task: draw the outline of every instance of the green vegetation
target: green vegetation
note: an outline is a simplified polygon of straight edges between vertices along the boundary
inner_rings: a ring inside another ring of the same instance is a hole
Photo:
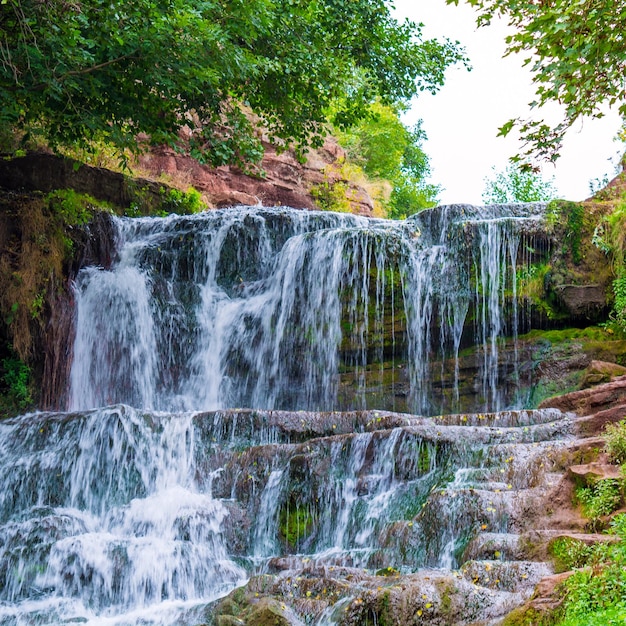
[[[615,463],[622,464],[626,464],[626,419],[625,419],[616,424],[609,424],[606,426],[604,435],[606,442],[605,448],[611,461]]]
[[[400,108],[376,102],[371,106],[367,117],[349,129],[335,131],[341,144],[346,149],[349,161],[362,168],[363,172],[373,179],[388,182],[389,192],[380,194],[379,198],[388,217],[402,219],[422,209],[435,206],[440,187],[426,182],[430,174],[429,160],[422,148],[422,143],[426,137],[419,124],[412,128],[407,128],[400,119]]]
[[[619,543],[589,547],[585,554],[580,553],[576,561],[580,569],[564,582],[563,589],[565,602],[559,613],[559,619],[554,622],[555,626],[596,625],[623,624],[626,617],[626,516],[622,514],[615,517],[611,524],[612,532],[619,535]]]
[[[32,383],[32,377],[30,368],[12,353],[12,356],[5,358],[0,361],[0,417],[5,417],[25,410],[29,408],[33,405],[33,398],[31,389]]]
[[[611,316],[613,320],[622,331],[626,332],[626,200],[622,200],[615,206],[614,210],[597,225],[592,240],[595,246],[610,257],[615,280],[613,282],[614,303]]]
[[[323,182],[310,188],[311,195],[320,209],[338,212],[348,212],[352,210],[351,200],[357,199],[352,194],[350,184],[354,183],[358,185],[367,186],[369,182],[366,176],[360,167],[350,163],[342,162],[337,165],[330,165],[325,169]]]
[[[582,261],[582,252],[581,247],[585,215],[585,209],[582,204],[563,200],[554,200],[548,206],[546,212],[546,220],[548,227],[554,230],[564,228],[563,245],[563,253],[570,252],[573,263],[577,265]]]
[[[589,517],[594,528],[600,518],[610,514],[618,508],[622,500],[622,492],[623,490],[622,481],[615,479],[601,479],[584,486],[578,487],[575,492],[575,498],[582,506],[584,517]]]
[[[418,459],[417,464],[420,474],[425,474],[432,470],[433,463],[433,456],[436,455],[436,444],[435,446],[425,441],[419,443],[418,454]],[[433,451],[432,447],[435,448]]]
[[[384,577],[391,576],[397,576],[401,573],[400,572],[399,570],[391,566],[390,566],[383,568],[376,571],[376,576],[386,576]]]
[[[192,129],[185,147],[193,157],[213,164],[258,162],[263,152],[256,120],[266,129],[269,139],[280,147],[293,145],[301,151],[319,144],[328,121],[342,129],[364,118],[376,96],[386,103],[407,102],[421,90],[436,91],[443,82],[445,68],[463,58],[456,43],[423,39],[419,24],[395,21],[385,0],[354,0],[346,4],[327,0],[227,0],[223,2],[178,0],[126,2],[119,0],[88,0],[78,3],[41,2],[37,0],[6,0],[0,3],[0,127],[18,132],[23,144],[41,140],[55,149],[70,146],[89,152],[94,142],[103,142],[121,151],[138,149],[138,135],[152,144],[179,145],[179,135],[184,126]]]
[[[505,624],[533,624],[537,626],[566,626],[623,624],[626,620],[626,514],[619,513],[610,520],[609,532],[619,538],[616,542],[600,542],[590,545],[571,537],[562,537],[555,540],[547,547],[554,561],[556,571],[574,570],[573,574],[562,583],[560,591],[564,601],[556,610],[535,616],[535,621],[523,621],[523,610],[511,615]],[[582,503],[584,513],[592,519],[592,523],[601,516],[610,515],[623,503],[624,480],[602,479],[577,488],[576,497]],[[626,461],[626,419],[618,423],[608,426],[605,434],[607,451],[612,461],[622,464]]]
[[[578,539],[570,537],[560,537],[552,541],[548,546],[548,551],[554,562],[554,567],[556,572],[563,572],[583,567],[589,564],[600,562],[606,559],[609,548],[608,544],[601,543],[589,545]]]
[[[516,0],[465,0],[478,11],[477,24],[486,25],[502,16],[512,26],[507,37],[508,53],[522,53],[533,74],[533,80],[536,86],[536,99],[529,104],[536,110],[551,102],[559,102],[564,118],[553,126],[539,118],[509,120],[500,130],[500,135],[507,135],[514,127],[518,129],[523,143],[522,153],[514,157],[519,161],[526,161],[533,156],[550,161],[558,159],[564,135],[571,126],[584,116],[603,117],[602,105],[618,105],[622,117],[626,117],[626,100],[624,96],[623,78],[626,71],[626,42],[622,36],[626,26],[626,3],[622,0],[581,0],[577,2],[566,0],[552,0],[548,2],[520,2]],[[458,4],[459,0],[447,0],[448,3]]]
[[[313,517],[309,509],[305,506],[289,503],[281,509],[279,520],[279,532],[282,539],[292,548],[297,548],[300,542],[310,534],[313,526]]]
[[[189,188],[186,192],[176,189],[168,189],[162,188],[161,193],[163,197],[163,201],[161,205],[160,213],[166,215],[171,213],[175,213],[179,215],[188,215],[200,212],[206,208],[202,200],[200,192],[193,188]]]
[[[556,194],[553,180],[544,180],[540,174],[532,171],[524,171],[518,164],[509,164],[504,171],[497,171],[493,167],[493,177],[485,179],[485,186],[482,196],[483,201],[487,204],[503,204],[515,202],[535,202],[552,200]]]

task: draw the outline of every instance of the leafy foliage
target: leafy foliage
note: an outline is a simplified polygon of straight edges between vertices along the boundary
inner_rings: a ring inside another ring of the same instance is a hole
[[[399,109],[376,101],[370,108],[368,117],[351,128],[338,133],[339,142],[346,148],[350,160],[363,168],[366,174],[375,178],[388,180],[392,186],[391,194],[386,204],[388,217],[402,219],[422,209],[436,205],[440,187],[426,182],[430,174],[429,160],[422,147],[422,142],[427,137],[419,124],[412,128],[408,128],[401,122]]]
[[[532,623],[538,626],[602,626],[624,624],[626,620],[626,515],[620,514],[612,518],[610,531],[621,539],[617,543],[588,545],[570,538],[562,538],[555,541],[550,548],[550,553],[555,557],[557,569],[579,568],[560,586],[564,601],[562,605],[553,612],[545,614]]]
[[[12,356],[5,358],[0,361],[0,370],[1,374],[0,379],[0,414],[7,414],[17,411],[21,411],[32,405],[33,401],[30,387],[31,379],[31,371],[29,367],[13,354]]]
[[[539,108],[549,102],[557,102],[563,107],[564,117],[558,124],[551,125],[540,119],[511,119],[500,128],[500,135],[506,135],[514,128],[518,129],[524,143],[522,151],[516,158],[523,162],[533,155],[552,162],[558,158],[564,134],[582,116],[602,117],[601,104],[618,105],[622,117],[626,116],[623,78],[626,72],[626,43],[623,34],[626,29],[626,3],[622,0],[549,0],[538,2],[528,2],[517,0],[466,0],[478,10],[478,25],[485,25],[503,16],[513,28],[513,33],[507,37],[508,53],[522,53],[525,57],[524,63],[530,67],[536,87],[536,99],[530,103],[533,108]],[[447,0],[448,3],[458,4],[458,0]]]
[[[576,498],[582,505],[585,516],[590,518],[594,524],[602,516],[608,515],[617,509],[622,499],[622,488],[621,481],[614,479],[603,479],[585,487],[581,487],[576,490]]]
[[[606,450],[612,462],[622,464],[626,463],[626,419],[625,419],[616,424],[609,424],[606,426],[604,435],[606,440]]]
[[[175,213],[181,215],[189,215],[200,212],[207,207],[202,201],[202,195],[195,189],[191,187],[187,191],[183,191],[176,189],[162,190],[163,200],[161,211],[164,215],[171,213]]]
[[[524,171],[518,164],[509,164],[504,171],[497,171],[493,168],[493,177],[485,179],[485,186],[482,196],[484,202],[488,204],[502,204],[516,202],[529,202],[548,201],[554,198],[557,193],[552,180],[544,180],[540,174],[530,171]]]
[[[573,263],[578,264],[582,261],[583,257],[582,245],[583,243],[583,231],[585,220],[585,208],[583,204],[562,200],[554,200],[548,204],[546,211],[546,223],[550,229],[561,229],[563,234],[563,253],[570,252]]]
[[[571,569],[584,567],[591,564],[595,564],[606,562],[610,549],[610,545],[601,543],[588,545],[582,541],[569,537],[559,537],[550,543],[548,549],[551,556],[553,557],[555,569],[560,572],[572,570]]]
[[[263,150],[252,120],[259,119],[277,145],[294,144],[302,149],[317,144],[331,111],[334,123],[342,128],[361,119],[376,94],[386,102],[407,101],[421,90],[435,91],[443,82],[445,67],[463,58],[456,44],[422,39],[421,27],[408,21],[399,24],[391,15],[385,0],[354,0],[348,3],[331,0],[141,0],[129,3],[118,0],[51,1],[29,0],[3,0],[0,4],[0,127],[23,131],[25,139],[40,135],[54,148],[70,145],[88,149],[92,140],[109,142],[120,150],[137,149],[136,135],[146,133],[152,143],[176,145],[181,128],[192,127],[190,146],[192,156],[216,164],[258,161]]]
[[[615,208],[611,214],[598,224],[593,236],[593,244],[611,258],[615,279],[613,283],[614,300],[613,309],[611,316],[613,320],[622,331],[626,332],[626,202],[622,201]]]

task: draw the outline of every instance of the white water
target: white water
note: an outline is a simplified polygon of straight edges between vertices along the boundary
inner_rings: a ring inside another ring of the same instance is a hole
[[[463,426],[407,417],[405,428],[322,437],[303,442],[293,432],[268,426],[269,415],[226,410],[204,415],[192,412],[246,406],[256,409],[327,409],[368,408],[373,401],[371,386],[382,385],[384,359],[406,364],[407,403],[414,411],[435,412],[442,402],[433,392],[433,362],[453,360],[458,380],[458,354],[473,309],[475,333],[482,345],[479,409],[500,408],[511,400],[499,391],[498,350],[504,336],[516,337],[519,314],[504,312],[506,292],[516,292],[517,253],[527,218],[500,220],[500,208],[449,207],[398,223],[340,215],[246,208],[186,218],[117,220],[117,258],[111,269],[85,268],[76,283],[76,310],[70,402],[74,414],[31,415],[0,423],[0,626],[61,623],[76,619],[91,626],[202,624],[204,607],[282,557],[373,569],[394,564],[410,570],[424,566],[456,566],[464,531],[476,526],[481,491],[468,488],[470,475],[488,485],[492,477],[474,457],[502,443],[541,441],[568,430],[558,415],[534,415],[528,426],[509,425],[501,432],[482,425]],[[314,523],[294,546],[287,546],[279,528],[283,510],[305,506]],[[491,517],[499,532],[508,512],[505,501]],[[347,367],[352,372],[349,395],[339,374]],[[407,550],[393,543],[400,527]],[[389,346],[382,330],[393,319]],[[319,624],[334,623],[330,609]],[[469,289],[473,271],[477,291]]]
[[[282,209],[241,208],[182,218],[118,220],[118,260],[109,271],[90,267],[80,274],[76,288],[77,311],[70,402],[73,411],[119,402],[161,410],[203,410],[238,407],[323,410],[361,408],[387,408],[395,393],[388,392],[385,400],[372,399],[383,384],[383,362],[389,359],[408,388],[407,408],[413,412],[434,413],[454,409],[433,393],[433,361],[453,361],[458,381],[458,353],[471,304],[475,313],[475,338],[484,347],[480,370],[482,395],[476,408],[498,410],[513,400],[499,390],[498,347],[505,337],[516,337],[518,321],[516,304],[510,315],[503,310],[508,297],[516,292],[517,251],[526,225],[536,217],[498,219],[503,207],[480,208],[453,206],[400,222]],[[339,383],[344,368],[351,372],[351,382]],[[470,291],[470,274],[475,275],[476,294]]]
[[[89,624],[126,624],[129,612],[139,616],[144,610],[149,615],[157,605],[193,603],[214,599],[246,579],[246,572],[228,556],[222,534],[227,512],[222,502],[213,498],[209,490],[198,490],[194,476],[194,431],[189,414],[170,419],[154,414],[144,415],[128,407],[115,407],[78,416],[33,415],[0,423],[0,455],[3,480],[0,507],[3,525],[0,530],[0,561],[5,583],[0,592],[0,623],[12,624],[11,615],[19,615],[18,624],[29,622],[35,611],[47,616],[42,623],[56,623],[56,611],[66,619],[73,614],[86,618]],[[145,623],[164,624],[173,623],[158,614]]]

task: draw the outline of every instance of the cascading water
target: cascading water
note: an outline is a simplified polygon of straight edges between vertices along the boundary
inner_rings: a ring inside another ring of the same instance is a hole
[[[426,567],[459,567],[467,543],[482,526],[505,543],[515,514],[511,494],[533,489],[534,468],[570,431],[570,420],[557,411],[489,413],[426,418],[407,413],[437,414],[459,403],[459,353],[477,338],[474,410],[498,410],[519,401],[517,269],[541,218],[541,205],[507,207],[445,207],[424,212],[401,223],[287,209],[244,208],[162,219],[116,219],[117,257],[110,269],[84,268],[76,281],[76,330],[70,386],[70,413],[26,415],[0,424],[0,440],[3,483],[0,493],[0,625],[80,623],[117,626],[213,623],[210,604],[258,572],[296,571],[306,563],[339,568],[397,568],[409,572]],[[333,607],[310,614],[305,623],[336,623],[348,602],[344,597]],[[444,396],[436,382],[452,369],[453,393]],[[503,366],[500,351],[506,337],[513,342],[511,362]],[[544,570],[528,566],[532,578]]]
[[[427,212],[401,223],[332,214],[250,208],[209,213],[189,218],[117,220],[119,258],[111,270],[88,268],[79,275],[76,288],[77,312],[70,408],[76,410],[119,402],[160,410],[205,410],[226,407],[241,407],[321,410],[360,408],[398,408],[432,414],[453,409],[432,391],[433,362],[456,362],[471,304],[479,346],[484,346],[480,367],[481,409],[495,411],[515,399],[503,393],[497,343],[517,333],[517,311],[505,316],[504,305],[515,295],[517,249],[529,222],[535,223],[541,207],[521,205],[515,217],[501,218],[502,206],[483,209],[455,206]],[[408,397],[402,406],[389,406],[403,395]],[[391,378],[391,393],[384,391],[385,379]]]

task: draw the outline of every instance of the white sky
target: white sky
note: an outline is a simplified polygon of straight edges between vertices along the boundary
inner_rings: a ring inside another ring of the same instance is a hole
[[[506,138],[496,137],[499,127],[513,117],[529,118],[530,110],[527,105],[534,97],[530,72],[522,66],[523,57],[517,54],[502,59],[505,47],[506,24],[500,22],[476,30],[474,11],[461,0],[458,6],[447,6],[444,0],[394,0],[398,17],[424,23],[424,37],[447,37],[464,45],[473,69],[469,72],[460,66],[447,70],[445,86],[434,97],[427,93],[420,94],[403,121],[411,125],[421,118],[428,138],[423,147],[431,159],[432,181],[445,188],[439,196],[442,203],[462,202],[481,204],[485,178],[492,175],[492,166],[504,171],[510,156],[518,152],[521,146],[512,135]],[[554,177],[559,196],[571,200],[581,200],[590,196],[589,181],[607,175],[612,179],[614,171],[613,161],[620,152],[620,145],[614,139],[620,127],[619,117],[615,111],[609,111],[601,120],[587,120],[568,132],[557,166],[545,165],[543,172],[545,178]],[[557,106],[550,111],[552,119],[559,120]]]

